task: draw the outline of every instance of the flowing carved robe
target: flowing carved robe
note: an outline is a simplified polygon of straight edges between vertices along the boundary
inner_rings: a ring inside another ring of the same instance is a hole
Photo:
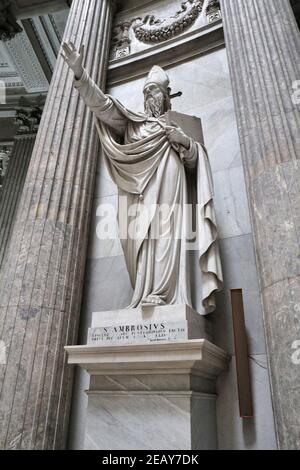
[[[199,260],[202,273],[202,301],[205,313],[211,313],[215,308],[214,292],[222,288],[222,271],[218,247],[211,172],[205,148],[191,139],[189,150],[177,149],[184,155],[185,165],[177,152],[171,145],[166,136],[164,115],[158,119],[129,111],[111,96],[105,95],[85,72],[80,80],[75,80],[74,85],[95,116],[96,123],[104,152],[104,156],[109,173],[119,190],[119,202],[121,196],[126,196],[131,218],[130,229],[134,231],[134,224],[139,224],[137,237],[128,236],[128,232],[121,238],[124,254],[134,293],[130,307],[137,307],[149,296],[159,297],[165,304],[191,304],[189,273],[189,253],[186,247],[191,215],[187,205],[191,202],[189,195],[190,183],[189,172],[193,171],[197,173],[197,227]],[[128,213],[123,212],[119,206],[118,219],[120,227],[128,226]],[[153,209],[154,205],[166,205],[170,210],[163,216]],[[151,215],[142,225],[140,215],[145,207]],[[170,218],[173,223],[168,225],[168,232],[165,237],[161,235],[164,225]],[[160,236],[155,238],[158,229]]]

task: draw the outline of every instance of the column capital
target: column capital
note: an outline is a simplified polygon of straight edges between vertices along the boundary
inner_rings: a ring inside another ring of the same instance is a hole
[[[30,101],[24,98],[20,98],[16,111],[16,123],[18,127],[17,135],[35,135],[38,131],[41,119],[46,98],[44,95],[41,95],[32,101]]]

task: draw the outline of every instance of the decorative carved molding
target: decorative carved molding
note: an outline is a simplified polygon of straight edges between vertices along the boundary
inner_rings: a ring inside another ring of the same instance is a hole
[[[207,13],[211,13],[213,11],[220,10],[220,1],[218,0],[210,0],[208,4],[207,9],[206,8]]]
[[[5,43],[5,47],[11,60],[21,79],[28,93],[40,93],[47,92],[49,88],[49,84],[40,64],[29,39],[24,31],[11,41]]]
[[[18,33],[22,32],[22,28],[17,22],[12,11],[11,4],[12,4],[11,0],[1,0],[0,7],[0,41],[8,41],[14,38]]]
[[[195,30],[187,33],[182,36],[179,41],[176,37],[168,41],[154,45],[137,52],[133,50],[131,55],[126,57],[125,60],[119,60],[111,61],[108,69],[107,84],[109,88],[129,81],[130,80],[140,79],[144,77],[153,65],[153,63],[168,67],[181,63],[190,58],[194,58],[208,52],[225,46],[223,29],[221,21],[213,23],[208,28],[204,20]],[[176,47],[176,55],[173,54],[174,47]]]
[[[17,135],[35,134],[37,133],[41,119],[45,102],[45,96],[41,95],[36,98],[34,102],[29,102],[26,98],[22,97],[20,100],[18,108],[16,110],[16,122],[18,126]]]
[[[6,80],[5,85],[5,87],[8,88],[22,88],[24,87],[23,82],[19,81],[7,82]],[[16,78],[14,77],[16,76],[12,77],[12,78]]]
[[[222,18],[220,3],[220,1],[218,0],[210,0],[207,6],[206,11],[207,19],[209,23],[211,23],[218,20]]]
[[[0,188],[2,187],[4,178],[6,173],[9,161],[11,155],[12,147],[11,147],[0,145]]]
[[[10,58],[6,48],[2,43],[2,47],[0,44],[0,79],[3,87],[3,82],[5,87],[6,88],[13,88],[11,87],[19,88],[23,86],[22,82],[13,62]]]
[[[130,54],[130,48],[131,40],[129,34],[129,30],[133,21],[126,21],[116,25],[113,30],[112,39],[112,59],[118,59],[124,57]]]
[[[142,19],[143,18],[136,18],[133,24],[133,28],[136,38],[140,41],[146,43],[155,43],[168,40],[184,32],[192,26],[200,15],[203,9],[204,0],[189,0],[181,3],[181,9],[168,19],[161,20],[152,15],[148,15]]]

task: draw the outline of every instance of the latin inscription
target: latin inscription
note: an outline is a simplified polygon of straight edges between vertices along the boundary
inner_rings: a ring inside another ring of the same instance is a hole
[[[188,335],[187,326],[187,322],[169,323],[164,322],[160,323],[145,323],[129,325],[121,325],[106,327],[89,328],[88,344],[99,344],[124,343],[130,344],[148,342],[150,343],[155,342],[180,340],[187,339]]]

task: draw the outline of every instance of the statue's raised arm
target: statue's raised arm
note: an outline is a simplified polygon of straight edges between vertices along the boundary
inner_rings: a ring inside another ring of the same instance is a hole
[[[82,45],[78,51],[72,42],[67,43],[65,42],[62,46],[63,52],[61,55],[63,59],[74,73],[74,85],[80,94],[85,103],[93,112],[98,119],[108,125],[115,130],[118,135],[123,135],[127,126],[127,120],[115,105],[111,98],[103,92],[93,80],[89,76],[83,66],[84,58],[84,45]]]

